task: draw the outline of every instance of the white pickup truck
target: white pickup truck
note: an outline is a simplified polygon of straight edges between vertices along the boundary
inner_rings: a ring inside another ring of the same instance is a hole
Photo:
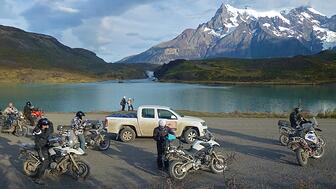
[[[121,114],[113,114],[106,117],[106,127],[109,133],[116,134],[120,140],[124,142],[128,142],[132,141],[137,137],[152,137],[154,128],[158,126],[159,120],[163,119],[167,121],[167,125],[171,128],[175,130],[176,136],[182,138],[185,142],[189,143],[193,142],[196,136],[204,136],[207,130],[207,126],[204,120],[195,117],[185,116],[180,115],[168,107],[148,105],[149,106],[140,106],[137,111],[137,113]]]

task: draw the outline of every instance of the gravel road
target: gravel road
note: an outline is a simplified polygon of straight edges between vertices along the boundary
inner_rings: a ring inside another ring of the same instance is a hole
[[[295,153],[278,143],[277,119],[235,118],[216,118],[206,117],[205,119],[210,129],[215,135],[216,139],[221,145],[224,153],[236,153],[236,160],[225,175],[215,175],[206,171],[198,171],[189,174],[185,181],[178,183],[172,183],[165,173],[158,172],[156,168],[155,142],[149,138],[139,138],[128,144],[116,141],[112,141],[110,149],[104,152],[89,150],[87,156],[83,157],[91,164],[91,177],[85,181],[76,181],[65,175],[57,178],[47,177],[47,188],[165,188],[172,186],[179,188],[224,188],[225,183],[234,183],[237,187],[250,188],[336,188],[336,147],[336,136],[336,120],[319,120],[323,135],[327,142],[327,149],[324,157],[318,160],[311,159],[308,166],[302,168],[297,164]],[[8,134],[0,133],[0,182],[1,188],[44,188],[35,184],[22,173],[22,162],[16,158],[19,151],[19,143],[32,142],[30,138],[19,138]],[[51,113],[47,115],[55,124],[68,124],[73,114],[61,113]],[[92,119],[104,119],[104,114],[91,114],[86,117]]]

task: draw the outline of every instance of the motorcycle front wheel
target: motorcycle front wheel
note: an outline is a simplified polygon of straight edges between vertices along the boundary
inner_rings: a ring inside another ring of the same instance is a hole
[[[314,155],[312,157],[315,159],[317,159],[321,158],[324,154],[325,153],[324,146],[322,146],[316,150]]]
[[[24,162],[23,166],[23,170],[25,174],[26,175],[30,177],[33,177],[37,175],[38,167],[41,164],[37,164],[39,163],[34,159],[28,159]]]
[[[297,148],[295,151],[296,153],[296,157],[298,162],[301,166],[306,166],[308,162],[309,156],[307,152],[300,147],[301,148]]]
[[[90,167],[88,163],[86,161],[82,160],[76,160],[76,163],[78,167],[78,168],[77,170],[76,166],[72,165],[71,168],[71,172],[72,170],[73,175],[76,179],[80,178],[85,180],[89,175],[90,173]]]
[[[286,146],[287,146],[287,145],[289,141],[289,137],[283,134],[281,134],[279,138],[279,141],[281,145]]]
[[[19,137],[24,136],[26,136],[28,133],[28,127],[27,126],[23,126],[19,127],[21,126],[16,126],[15,133],[15,135]]]
[[[212,157],[210,167],[212,172],[216,174],[219,174],[224,172],[224,171],[227,167],[225,159],[223,155],[217,155],[217,159],[214,157]]]
[[[174,179],[175,180],[181,180],[185,178],[187,174],[187,172],[183,172],[182,168],[183,162],[179,161],[174,161],[170,163],[169,169],[169,173],[170,177]]]

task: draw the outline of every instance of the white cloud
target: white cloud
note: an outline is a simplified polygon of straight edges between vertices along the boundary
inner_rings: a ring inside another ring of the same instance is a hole
[[[58,6],[57,5],[57,9],[63,12],[68,13],[78,13],[79,11],[80,10],[69,7],[61,6],[62,5]]]

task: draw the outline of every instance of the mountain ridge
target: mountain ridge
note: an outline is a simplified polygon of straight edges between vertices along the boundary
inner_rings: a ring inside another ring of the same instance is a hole
[[[47,35],[29,32],[23,30],[18,28],[0,25],[0,83],[7,82],[38,82],[42,80],[53,82],[65,82],[69,81],[74,82],[96,81],[114,79],[132,79],[145,78],[145,69],[152,69],[153,65],[133,65],[111,64],[107,63],[93,52],[82,48],[71,48],[61,43],[54,37]],[[45,79],[37,74],[40,72],[46,74]],[[33,75],[29,75],[30,71]]]
[[[256,58],[279,57],[288,57],[298,55],[305,55],[314,54],[319,52],[336,46],[336,15],[329,18],[311,7],[307,6],[303,6],[286,11],[258,11],[251,9],[239,9],[226,4],[222,4],[215,14],[209,21],[199,25],[196,29],[186,29],[179,35],[172,40],[160,43],[139,54],[124,58],[118,63],[137,63],[142,62],[162,64],[175,59],[197,59],[217,57]]]

